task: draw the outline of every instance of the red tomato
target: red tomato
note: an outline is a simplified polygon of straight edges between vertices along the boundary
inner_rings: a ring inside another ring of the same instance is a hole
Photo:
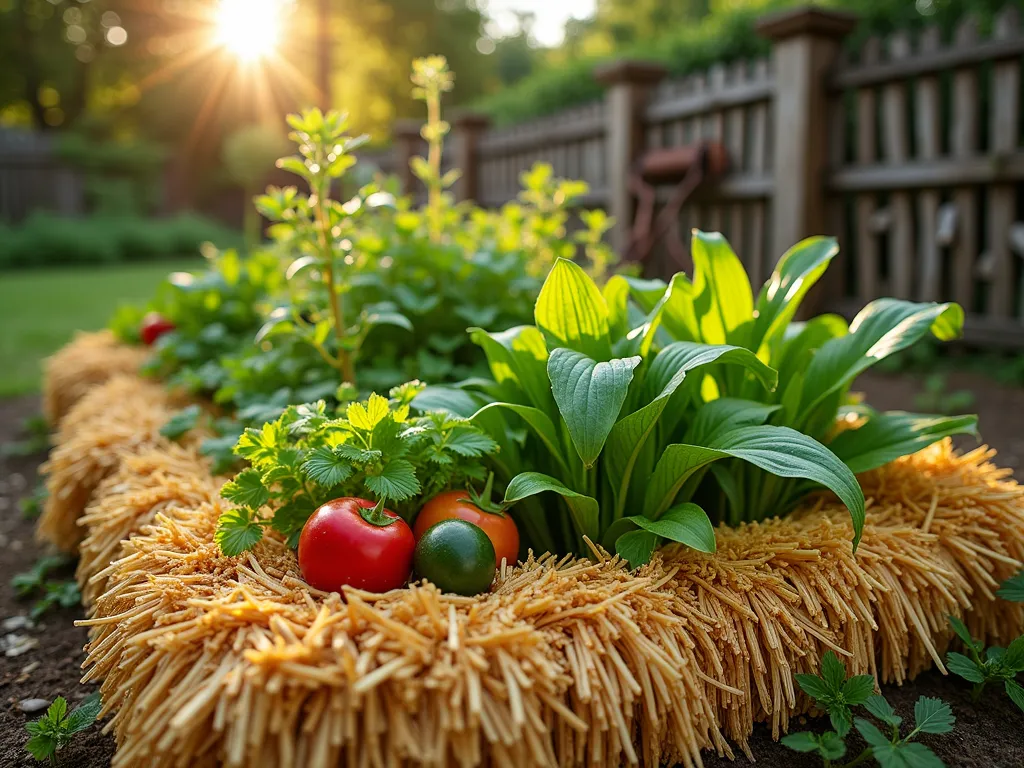
[[[156,312],[150,312],[145,315],[142,321],[140,332],[140,337],[143,343],[147,345],[151,345],[161,336],[175,329],[175,325],[169,320]]]
[[[497,561],[499,568],[503,557],[510,566],[518,563],[519,536],[517,527],[513,519],[507,513],[487,512],[470,501],[471,494],[464,490],[452,490],[437,495],[424,505],[415,520],[413,531],[416,541],[431,527],[440,521],[455,518],[467,521],[481,528],[487,535],[493,544]]]
[[[345,585],[373,592],[384,592],[404,586],[411,572],[415,542],[408,524],[394,513],[384,508],[381,518],[394,521],[379,525],[365,519],[361,511],[375,508],[375,502],[360,498],[344,497],[327,502],[316,510],[305,523],[299,539],[298,560],[304,580],[318,590],[337,592]]]

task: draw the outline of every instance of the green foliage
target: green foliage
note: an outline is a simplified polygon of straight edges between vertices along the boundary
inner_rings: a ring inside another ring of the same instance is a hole
[[[476,329],[471,338],[484,349],[492,370],[494,386],[467,385],[457,394],[434,389],[423,394],[426,402],[478,421],[504,448],[524,427],[530,436],[523,451],[504,450],[498,474],[507,473],[507,504],[552,491],[562,499],[571,527],[526,525],[538,548],[554,542],[559,551],[586,552],[583,536],[623,555],[633,566],[646,562],[660,543],[672,541],[710,552],[715,548],[711,520],[736,522],[785,513],[815,486],[831,489],[851,510],[855,549],[864,523],[864,498],[852,471],[871,469],[952,433],[974,431],[975,418],[937,419],[861,411],[859,428],[836,437],[841,456],[827,447],[855,376],[886,355],[907,347],[930,332],[943,339],[958,335],[964,315],[958,306],[880,300],[866,307],[850,327],[831,316],[805,323],[791,322],[803,297],[821,276],[837,251],[834,240],[810,237],[785,253],[756,297],[738,257],[720,234],[694,233],[695,275],[675,275],[670,283],[614,276],[601,290],[579,266],[564,258],[555,261],[533,311],[535,324],[492,335]]]
[[[852,725],[852,708],[864,704],[874,694],[875,684],[872,675],[858,675],[847,679],[845,667],[833,651],[828,651],[822,658],[821,675],[805,674],[798,674],[794,676],[801,689],[815,700],[816,704],[828,713],[835,732],[842,738],[848,734]]]
[[[943,763],[927,746],[912,740],[920,734],[943,734],[952,731],[955,719],[949,706],[940,700],[921,696],[915,704],[915,728],[905,737],[900,736],[901,719],[883,696],[874,694],[875,682],[871,675],[859,675],[847,678],[844,666],[831,650],[822,657],[821,675],[799,674],[794,676],[802,690],[814,699],[817,706],[828,713],[834,730],[823,733],[800,732],[784,735],[781,740],[784,745],[798,752],[815,752],[822,758],[825,768],[851,768],[872,757],[882,768],[942,768]],[[854,759],[842,764],[833,763],[847,755],[846,739],[853,724],[869,746]],[[887,737],[873,722],[861,717],[853,718],[852,710],[859,705],[863,707],[891,733]]]
[[[972,696],[976,702],[980,697],[986,685],[990,683],[1002,683],[1005,693],[1024,712],[1024,688],[1016,680],[1017,675],[1024,671],[1024,634],[1014,640],[1007,648],[995,647],[984,648],[983,644],[973,638],[964,623],[955,616],[949,615],[948,620],[954,632],[963,643],[967,655],[951,652],[947,654],[947,666],[951,672],[973,684]],[[1018,584],[1007,582],[1001,594],[1013,595]]]
[[[67,702],[63,697],[57,697],[44,715],[37,720],[27,723],[25,727],[31,737],[24,747],[37,761],[47,760],[52,764],[56,764],[56,753],[68,745],[76,734],[87,729],[94,723],[102,708],[100,692],[93,692],[77,708],[69,712]]]
[[[32,618],[37,619],[54,607],[70,608],[80,604],[81,598],[77,583],[73,580],[53,580],[48,577],[55,571],[70,565],[72,561],[64,555],[47,555],[39,558],[28,571],[15,574],[10,581],[18,599],[36,598],[30,612]]]
[[[25,436],[21,439],[0,444],[0,457],[11,456],[30,456],[48,451],[50,446],[50,434],[49,425],[44,417],[40,415],[34,415],[24,420],[22,424],[22,432]]]
[[[91,265],[130,261],[166,259],[199,253],[201,244],[209,241],[228,248],[240,240],[236,233],[210,220],[195,214],[181,214],[167,218],[144,218],[137,216],[118,216],[100,215],[83,218],[68,218],[38,210],[19,226],[13,227],[0,226],[0,270],[62,265]]]
[[[609,31],[584,22],[581,35],[568,35],[564,48],[551,56],[549,66],[539,67],[514,85],[479,100],[476,107],[492,116],[499,125],[516,123],[602,98],[604,91],[592,74],[597,66],[622,57],[658,62],[666,67],[671,77],[678,77],[707,69],[714,64],[756,59],[767,55],[770,45],[756,30],[756,19],[770,12],[799,5],[795,0],[767,0],[763,2],[736,4],[730,9],[708,14],[699,21],[684,23],[666,23],[660,20],[653,26],[634,2],[627,4],[627,20]],[[885,35],[898,30],[916,31],[929,24],[935,24],[947,35],[968,12],[978,16],[984,27],[1005,4],[1004,0],[937,0],[929,4],[927,14],[918,10],[920,5],[902,0],[828,0],[820,4],[856,12],[860,20],[855,32],[845,41],[850,51],[857,52],[870,35]],[[611,51],[605,40],[596,41],[607,53],[588,55],[590,38],[612,37]],[[684,5],[674,2],[665,5],[669,13],[687,13]],[[650,30],[658,30],[658,36],[649,37]]]
[[[106,216],[144,216],[155,212],[159,204],[160,182],[168,153],[163,147],[144,141],[125,142],[100,139],[80,130],[62,133],[55,145],[56,155],[65,163],[81,171],[83,175],[87,208],[91,214]]]
[[[914,399],[915,407],[924,410],[945,414],[951,414],[974,406],[975,400],[973,393],[968,390],[947,391],[947,383],[946,376],[942,373],[932,373],[926,377],[924,384],[924,391],[916,395]]]
[[[22,498],[19,502],[19,510],[22,516],[27,519],[36,519],[41,515],[45,502],[48,497],[48,492],[45,481],[40,480],[36,485],[31,494]]]
[[[304,523],[316,508],[335,497],[354,496],[374,500],[411,520],[419,506],[419,500],[452,488],[463,488],[486,477],[482,458],[497,451],[497,445],[481,430],[466,421],[441,413],[411,415],[410,404],[423,387],[416,381],[391,390],[390,399],[374,394],[363,402],[351,402],[332,414],[324,401],[287,408],[278,420],[245,431],[236,443],[236,454],[251,464],[223,487],[221,496],[239,507],[221,517],[216,537],[223,552],[232,556],[254,546],[262,537],[262,527],[271,527],[295,546]]]
[[[1024,602],[1024,570],[1003,583],[997,592],[998,596],[1005,600],[1013,602]]]

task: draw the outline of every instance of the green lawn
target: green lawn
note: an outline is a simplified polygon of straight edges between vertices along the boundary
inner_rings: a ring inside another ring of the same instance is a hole
[[[104,327],[119,303],[142,301],[149,298],[161,279],[171,271],[195,269],[203,264],[199,258],[178,261],[87,268],[59,268],[18,272],[0,272],[0,396],[29,393],[39,390],[41,360],[65,344],[76,330],[92,330]]]

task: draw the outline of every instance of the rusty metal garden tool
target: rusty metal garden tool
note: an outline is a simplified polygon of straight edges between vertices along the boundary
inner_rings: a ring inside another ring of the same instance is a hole
[[[668,233],[672,235],[665,240],[671,257],[678,263],[685,263],[686,252],[679,228],[679,213],[686,200],[705,182],[721,176],[727,168],[728,160],[725,148],[720,143],[702,141],[694,144],[678,147],[651,150],[638,159],[630,181],[630,190],[638,200],[629,245],[626,252],[626,261],[643,262],[649,257],[657,240]],[[655,217],[656,185],[675,183],[674,189],[661,211]]]

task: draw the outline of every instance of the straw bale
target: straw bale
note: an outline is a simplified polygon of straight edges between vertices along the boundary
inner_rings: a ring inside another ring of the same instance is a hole
[[[62,421],[54,439],[55,446],[41,470],[47,477],[48,497],[36,531],[38,540],[50,543],[65,551],[74,552],[85,533],[76,523],[101,481],[116,471],[122,457],[157,446],[166,447],[171,444],[158,431],[174,413],[169,396],[160,385],[142,380],[136,376],[122,374],[94,387],[72,407]]]
[[[301,584],[293,553],[268,536],[251,556],[221,557],[211,539],[223,501],[168,507],[123,546],[124,556],[107,570],[107,590],[95,603],[86,678],[102,680],[105,705],[120,746],[114,766],[136,765],[143,755],[153,766],[540,765],[699,764],[702,748],[732,755],[728,737],[743,750],[754,721],[770,721],[778,734],[810,704],[793,684],[793,672],[814,670],[826,649],[837,651],[852,670],[900,682],[940,660],[950,639],[945,614],[964,614],[976,632],[994,642],[1020,633],[1021,609],[994,602],[993,586],[1019,568],[1024,555],[1024,494],[983,448],[959,457],[946,442],[863,477],[870,504],[863,542],[856,558],[849,553],[850,529],[846,509],[823,496],[793,518],[719,530],[716,556],[671,549],[633,576],[600,552],[593,562],[537,558],[503,572],[491,593],[474,600],[441,594],[427,584],[383,594],[324,595]]]
[[[111,330],[96,332],[79,332],[72,341],[44,362],[43,391],[43,412],[49,423],[56,427],[75,403],[94,387],[119,374],[135,374],[148,356],[149,351],[146,347],[126,345],[118,342]]]
[[[172,505],[191,507],[217,499],[224,478],[210,478],[210,460],[200,455],[194,448],[173,444],[155,446],[135,455],[126,455],[115,472],[102,481],[95,493],[95,501],[89,505],[76,523],[87,533],[79,548],[80,557],[76,574],[81,588],[84,603],[88,609],[96,597],[106,590],[106,570],[112,561],[119,559],[123,540],[153,520],[154,515]]]

